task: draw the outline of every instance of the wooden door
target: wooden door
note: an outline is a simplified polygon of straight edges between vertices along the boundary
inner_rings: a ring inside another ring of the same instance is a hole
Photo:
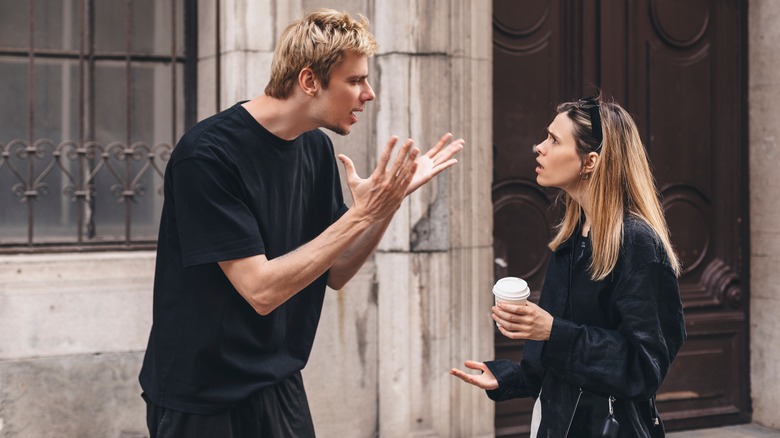
[[[549,256],[550,229],[561,213],[553,202],[557,192],[536,185],[531,144],[539,141],[559,102],[593,94],[594,85],[609,93],[634,115],[651,160],[672,233],[672,240],[685,266],[680,282],[689,337],[657,397],[668,430],[744,422],[750,419],[748,351],[748,273],[746,75],[746,4],[736,0],[638,0],[582,1],[546,0],[530,1],[494,0],[494,241],[496,278],[510,274],[528,279],[533,291],[538,295]],[[496,436],[525,436],[530,422],[530,399],[499,403],[496,410]],[[510,342],[496,332],[496,358],[521,359],[522,343]]]

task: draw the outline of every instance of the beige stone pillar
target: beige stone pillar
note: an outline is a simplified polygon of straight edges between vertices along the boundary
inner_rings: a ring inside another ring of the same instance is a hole
[[[776,26],[780,17],[780,3],[773,0],[751,0],[749,4],[749,94],[750,182],[751,276],[750,299],[751,389],[754,422],[780,430],[780,373],[777,368],[780,363],[780,321],[777,316],[780,312],[780,199],[780,173],[777,168],[780,164],[780,78],[777,73],[780,68],[780,29]]]
[[[488,359],[493,355],[492,329],[488,315],[492,275],[491,132],[491,10],[482,2],[401,0],[374,3],[374,28],[381,47],[376,61],[378,73],[376,130],[378,143],[393,134],[413,138],[424,151],[447,129],[468,143],[458,165],[412,196],[399,211],[376,256],[379,290],[379,435],[385,437],[430,436],[493,436],[493,405],[480,390],[468,386],[450,376],[447,371],[467,359]]]

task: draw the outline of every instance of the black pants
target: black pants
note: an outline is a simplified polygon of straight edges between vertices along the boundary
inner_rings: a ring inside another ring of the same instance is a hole
[[[161,407],[144,397],[147,403],[147,424],[151,438],[287,438],[304,438],[315,437],[311,416],[300,373],[297,373],[275,385],[262,389],[225,412],[213,415],[202,415],[185,413]]]

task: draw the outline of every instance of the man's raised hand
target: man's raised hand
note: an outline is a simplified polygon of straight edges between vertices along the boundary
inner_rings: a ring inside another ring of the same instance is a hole
[[[413,192],[444,170],[456,164],[457,160],[452,157],[463,149],[465,141],[461,138],[447,144],[448,141],[452,138],[452,134],[448,133],[441,137],[435,145],[423,155],[416,159],[417,165],[417,169],[407,191],[407,195]]]
[[[394,213],[407,193],[410,193],[409,188],[418,166],[416,160],[420,150],[413,146],[412,139],[406,140],[398,152],[391,167],[387,167],[398,139],[395,135],[388,142],[373,173],[366,179],[361,178],[357,173],[353,161],[343,154],[337,155],[345,167],[348,185],[352,194],[354,208],[371,220],[380,220]]]

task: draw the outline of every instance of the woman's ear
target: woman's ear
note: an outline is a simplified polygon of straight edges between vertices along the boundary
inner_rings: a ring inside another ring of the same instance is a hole
[[[316,94],[320,87],[319,81],[311,68],[307,67],[302,69],[299,73],[298,78],[298,84],[304,93],[309,96],[313,96]]]
[[[582,174],[588,175],[594,171],[600,159],[600,155],[595,152],[590,152],[585,158],[583,163]]]

